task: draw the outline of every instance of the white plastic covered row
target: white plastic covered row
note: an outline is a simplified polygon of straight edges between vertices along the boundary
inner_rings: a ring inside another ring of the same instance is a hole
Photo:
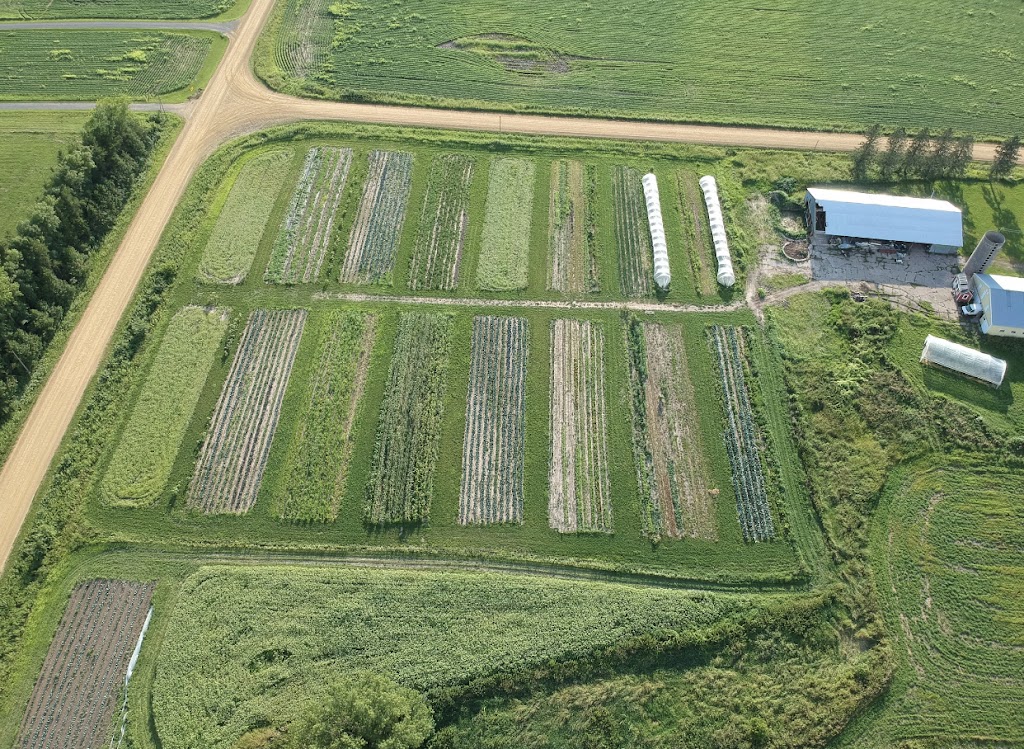
[[[1003,381],[1007,367],[1006,362],[979,351],[932,335],[927,335],[920,362],[939,366],[999,387]]]
[[[699,184],[704,194],[712,237],[715,248],[718,268],[717,279],[720,284],[727,287],[735,285],[735,276],[731,259],[717,187],[717,182],[713,176],[704,176],[699,180]]]
[[[660,204],[660,198],[656,175],[652,173],[648,173],[642,179],[652,242],[653,256],[654,279],[656,284],[660,289],[665,290],[670,286],[671,278],[663,220]]]

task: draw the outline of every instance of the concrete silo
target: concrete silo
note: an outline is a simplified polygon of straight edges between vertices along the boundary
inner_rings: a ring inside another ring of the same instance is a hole
[[[977,273],[983,273],[990,267],[998,253],[1005,244],[1005,238],[1003,234],[995,230],[986,232],[965,265],[963,272],[968,278]]]

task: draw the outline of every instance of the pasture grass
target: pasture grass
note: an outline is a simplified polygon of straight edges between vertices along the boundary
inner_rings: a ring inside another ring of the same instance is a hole
[[[529,279],[528,266],[536,171],[533,160],[500,158],[491,165],[477,277],[477,284],[480,289],[488,291],[507,291],[526,289]]]
[[[11,101],[91,101],[104,97],[124,95],[136,100],[153,100],[157,97],[166,97],[166,101],[183,100],[200,88],[213,72],[213,64],[227,46],[225,38],[213,32],[178,32],[135,30],[32,30],[0,31],[0,77],[4,82],[0,95],[0,100]]]
[[[332,17],[328,3],[293,2],[280,3],[255,61],[257,73],[277,89],[321,97],[511,111],[534,111],[681,121],[773,125],[799,128],[861,130],[875,123],[940,131],[950,126],[982,136],[1008,136],[1020,128],[1015,104],[1024,90],[1019,61],[1024,52],[1024,17],[1016,0],[952,0],[937,15],[925,0],[893,4],[871,0],[828,14],[814,0],[789,0],[769,7],[752,0],[708,4],[697,0],[656,4],[602,0],[557,8],[542,0],[526,0],[501,9],[486,1],[397,0],[385,10],[374,4],[343,3],[344,13]],[[317,65],[307,65],[305,55],[290,59],[280,51],[301,48],[306,35],[317,40]],[[975,43],[996,35],[992,45]]]
[[[88,113],[74,112],[0,112],[0,238],[8,236],[29,213],[41,196],[44,186],[57,162],[59,152],[70,148],[78,141],[81,129],[88,117]]]

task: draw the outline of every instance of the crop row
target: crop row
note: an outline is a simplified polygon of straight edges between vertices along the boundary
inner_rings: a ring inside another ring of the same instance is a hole
[[[378,283],[387,281],[393,269],[398,242],[400,238],[411,188],[412,154],[404,152],[372,151],[369,157],[369,171],[349,239],[348,249],[341,274],[341,281],[345,283]]]
[[[467,232],[470,191],[474,167],[473,158],[458,154],[442,154],[433,160],[410,269],[408,285],[414,291],[422,289],[451,290],[456,287]]]
[[[288,211],[278,235],[265,275],[267,282],[286,283],[308,283],[317,279],[329,248],[337,210],[342,198],[353,154],[350,148],[314,147],[307,154],[302,173],[294,191]]]
[[[549,476],[549,525],[561,532],[611,532],[612,524],[607,441],[607,421],[605,392],[603,331],[599,324],[575,319],[556,319],[551,328],[551,380],[550,413],[552,453]]]
[[[618,256],[620,287],[623,294],[628,297],[639,297],[651,294],[653,273],[652,262],[652,251],[648,220],[641,184],[641,174],[634,169],[624,166],[616,166],[613,172],[612,185],[615,219],[615,233]]]
[[[256,310],[251,314],[213,415],[189,489],[188,504],[208,512],[247,512],[256,500],[279,417],[284,394],[307,317],[306,310]]]
[[[187,87],[198,75],[212,44],[211,37],[171,32],[107,30],[22,30],[0,33],[0,79],[3,83],[0,99],[50,99],[85,100],[117,95],[144,98],[170,93]]]
[[[527,322],[524,318],[480,316],[474,318],[471,351],[471,366],[466,409],[466,427],[463,450],[463,467],[460,499],[459,522],[463,524],[522,523],[523,513],[525,380],[529,342]]]
[[[68,18],[161,19],[195,19],[212,17],[226,10],[233,4],[232,0],[106,0],[102,2],[83,2],[79,0],[5,0],[0,5],[0,19],[27,20],[47,18],[64,19]]]
[[[286,22],[281,24],[275,42],[273,55],[277,67],[303,80],[314,81],[319,79],[332,68],[331,54],[334,23],[328,11],[329,0],[285,0],[284,17]]]
[[[528,264],[536,167],[532,160],[501,158],[491,164],[480,255],[477,273],[477,284],[480,289],[492,291],[510,291],[526,288],[528,281]]]
[[[367,489],[364,518],[370,524],[423,523],[428,518],[439,446],[451,333],[451,319],[443,314],[410,312],[401,314],[398,332],[379,418]]]
[[[283,183],[293,156],[290,151],[274,150],[258,154],[244,164],[233,184],[204,249],[197,274],[201,281],[217,283],[238,284],[244,280],[250,269],[274,207],[278,192],[274,187]]]
[[[731,326],[714,326],[709,329],[709,339],[718,362],[720,379],[723,394],[727,428],[724,437],[732,472],[732,479],[736,495],[738,517],[746,541],[764,541],[774,539],[775,533],[767,493],[761,454],[760,437],[754,419],[753,410],[744,372],[746,352],[746,345],[743,331]]]
[[[227,309],[206,309],[190,306],[182,309],[173,317],[164,335],[154,361],[101,484],[101,495],[107,503],[149,504],[157,498],[169,477],[175,457],[227,329]]]
[[[588,290],[593,291],[598,277],[595,260],[587,249],[591,243],[588,233],[593,230],[589,223],[589,209],[585,185],[586,175],[582,162],[561,160],[552,163],[549,203],[549,269],[548,288],[562,293],[578,293]]]
[[[311,385],[308,406],[302,426],[290,448],[285,470],[286,482],[278,510],[280,517],[291,520],[328,522],[336,518],[347,475],[352,446],[352,433],[368,372],[371,352],[375,338],[375,317],[359,312],[334,311],[325,319],[317,352],[317,362]]]
[[[48,650],[40,675],[35,685],[20,728],[16,746],[20,749],[79,749],[106,745],[111,733],[113,711],[124,684],[129,662],[148,612],[155,585],[115,580],[93,580],[76,586]]]
[[[708,469],[701,443],[696,398],[690,376],[682,330],[678,327],[640,321],[633,316],[627,322],[626,333],[629,361],[634,450],[642,512],[642,525],[645,535],[651,538],[670,537],[716,538],[714,495],[709,486]]]

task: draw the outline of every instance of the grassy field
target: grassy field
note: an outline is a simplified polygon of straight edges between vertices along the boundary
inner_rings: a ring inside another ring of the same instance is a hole
[[[144,100],[173,95],[172,99],[183,99],[202,86],[212,70],[212,62],[219,57],[226,44],[223,36],[209,32],[185,32],[102,30],[21,30],[0,32],[0,101],[91,100],[116,94]]]
[[[132,0],[0,0],[0,20],[84,19],[101,18],[126,19],[193,19],[213,17],[222,14],[236,4],[237,0],[169,0],[141,2]]]
[[[88,114],[76,112],[1,112],[0,117],[0,237],[7,236],[28,213],[42,195],[42,190],[51,170],[56,165],[58,152],[76,143]]]
[[[576,7],[554,8],[540,0],[527,0],[506,8],[478,0],[452,5],[441,0],[397,1],[384,10],[375,5],[291,0],[280,4],[257,58],[257,72],[275,88],[323,97],[439,104],[444,106],[625,116],[629,117],[818,128],[859,129],[880,121],[893,126],[963,129],[980,135],[1008,135],[1020,126],[1013,103],[1024,90],[1018,59],[1024,52],[1024,20],[1016,0],[955,0],[937,15],[921,0],[893,6],[874,0],[830,14],[810,0],[790,0],[767,7],[752,0],[732,0],[714,6],[694,0],[668,4],[598,0]],[[998,29],[999,41],[985,46],[971,41],[992,35]]]

